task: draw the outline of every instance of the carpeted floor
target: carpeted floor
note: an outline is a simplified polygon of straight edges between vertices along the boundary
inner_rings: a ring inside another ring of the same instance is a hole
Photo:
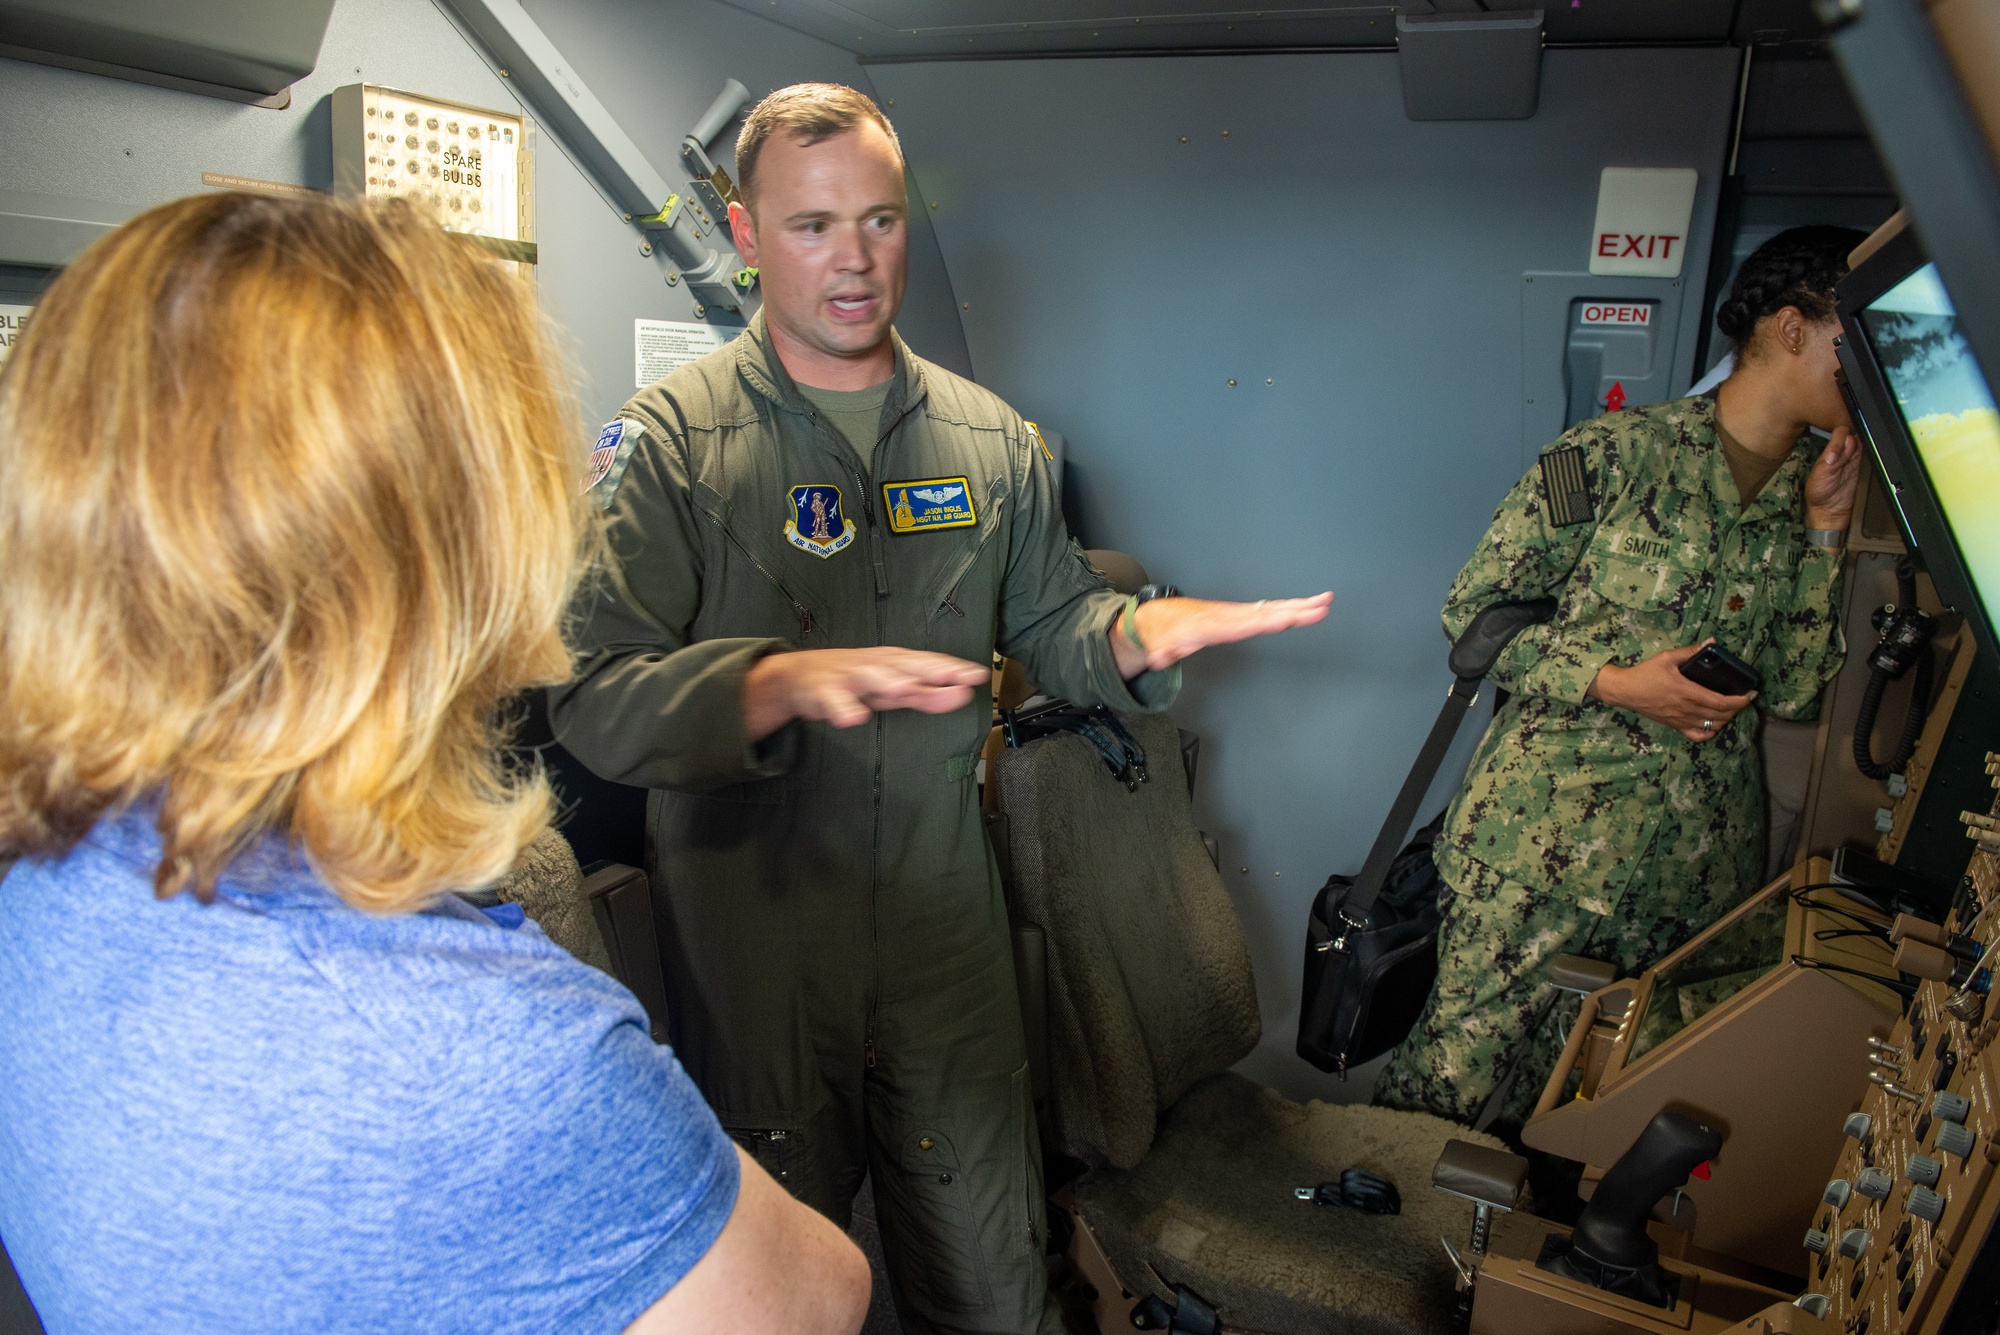
[[[1097,1173],[1077,1184],[1076,1199],[1125,1282],[1167,1296],[1181,1282],[1218,1307],[1226,1326],[1299,1335],[1444,1335],[1455,1298],[1451,1267],[1438,1238],[1461,1243],[1469,1230],[1471,1206],[1431,1190],[1430,1173],[1445,1140],[1455,1137],[1497,1147],[1500,1142],[1428,1116],[1360,1105],[1291,1102],[1230,1072],[1196,1085],[1170,1112],[1151,1151],[1134,1170]],[[1297,1201],[1291,1189],[1336,1179],[1343,1168],[1362,1167],[1392,1180],[1400,1191],[1402,1214],[1382,1217]]]
[[[1227,1072],[1195,1087],[1170,1113],[1150,1154],[1132,1171],[1098,1173],[1078,1185],[1077,1200],[1125,1281],[1166,1296],[1181,1282],[1219,1306],[1227,1327],[1297,1335],[1444,1335],[1456,1294],[1439,1235],[1462,1244],[1470,1226],[1470,1205],[1431,1190],[1430,1172],[1444,1141],[1455,1136],[1498,1147],[1499,1141],[1432,1118],[1362,1105],[1294,1102]],[[1363,1167],[1393,1180],[1402,1198],[1402,1215],[1374,1216],[1299,1202],[1291,1188],[1332,1180],[1346,1167]],[[871,1190],[865,1184],[855,1203],[850,1235],[869,1257],[876,1287],[863,1335],[902,1335],[887,1289]]]

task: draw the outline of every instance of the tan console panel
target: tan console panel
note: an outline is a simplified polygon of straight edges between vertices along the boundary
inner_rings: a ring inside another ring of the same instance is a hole
[[[1840,1118],[1867,1087],[1869,1039],[1883,1040],[1896,1022],[1903,999],[1870,978],[1895,977],[1889,945],[1867,931],[1886,929],[1886,921],[1826,887],[1829,865],[1816,858],[1770,885],[1645,973],[1592,994],[1522,1139],[1530,1147],[1582,1162],[1600,1172],[1616,1160],[1663,1107],[1687,1112],[1726,1131],[1726,1142],[1708,1177],[1688,1182],[1682,1207],[1691,1206],[1693,1243],[1708,1252],[1784,1275],[1807,1274],[1796,1240],[1813,1216],[1829,1163],[1840,1150]]]

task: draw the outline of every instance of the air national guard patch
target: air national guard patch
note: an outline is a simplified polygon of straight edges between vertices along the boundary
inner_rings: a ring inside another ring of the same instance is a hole
[[[977,523],[977,516],[969,492],[969,480],[965,477],[885,483],[882,488],[891,531],[900,534],[971,526]]]
[[[844,518],[841,506],[841,493],[836,486],[824,483],[791,487],[789,496],[792,518],[785,526],[785,535],[791,544],[801,550],[826,559],[851,544],[854,538],[854,526]]]
[[[603,427],[590,456],[582,490],[587,494],[597,490],[600,507],[608,509],[629,463],[630,457],[642,434],[642,428],[635,422],[620,417]]]

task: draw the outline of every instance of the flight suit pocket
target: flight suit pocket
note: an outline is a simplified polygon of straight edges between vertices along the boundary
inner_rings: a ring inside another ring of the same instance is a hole
[[[1039,1166],[1034,1160],[1039,1159],[1039,1142],[1033,1109],[1030,1065],[1025,1063],[1010,1079],[1013,1114],[1017,1133],[1013,1136],[1015,1159],[1014,1183],[1025,1216],[1016,1232],[1017,1243],[1029,1257],[1039,1254],[1042,1244],[1042,1224],[1043,1206]]]
[[[991,603],[997,590],[988,586],[995,582],[991,575],[983,581],[978,578],[978,565],[1000,529],[1006,502],[1004,479],[995,478],[985,499],[979,525],[959,536],[959,550],[945,563],[942,575],[928,601],[930,606],[929,619],[934,623],[952,613],[963,619],[967,607],[982,607]]]
[[[982,1311],[991,1305],[990,1288],[973,1207],[972,1188],[951,1137],[940,1128],[920,1128],[910,1131],[901,1148],[902,1188],[917,1236],[925,1241],[907,1265],[908,1280],[931,1304],[949,1311]]]

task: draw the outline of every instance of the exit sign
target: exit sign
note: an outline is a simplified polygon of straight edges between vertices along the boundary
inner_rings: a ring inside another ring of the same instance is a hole
[[[1589,251],[1589,272],[1593,275],[1616,275],[1675,278],[1682,275],[1699,173],[1691,168],[1611,168],[1602,169],[1595,221]]]

